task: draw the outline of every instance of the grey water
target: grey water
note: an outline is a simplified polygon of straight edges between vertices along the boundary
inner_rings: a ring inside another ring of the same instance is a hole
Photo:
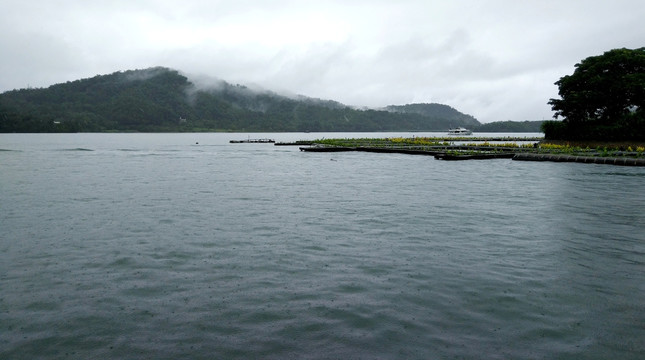
[[[266,136],[281,141],[326,137],[373,137],[385,134],[0,134],[0,359],[519,359],[642,359],[645,355],[645,168],[604,165],[500,160],[445,162],[426,156],[361,153],[309,153],[270,144],[231,144],[227,141]]]

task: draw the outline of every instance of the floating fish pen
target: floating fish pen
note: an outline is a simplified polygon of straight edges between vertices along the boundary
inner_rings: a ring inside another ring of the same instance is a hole
[[[480,159],[491,158],[511,158],[518,149],[494,148],[487,148],[476,146],[461,146],[457,145],[441,146],[382,146],[378,147],[362,146],[353,147],[339,146],[327,146],[316,145],[308,147],[300,147],[300,151],[311,152],[346,152],[355,151],[377,153],[392,153],[416,155],[425,155],[434,156],[440,159],[452,160],[454,156],[460,160],[482,158]],[[478,151],[474,154],[466,153]],[[458,151],[463,151],[463,154],[459,154]]]
[[[450,161],[465,160],[480,160],[497,159],[501,159],[505,158],[507,159],[512,158],[516,155],[513,153],[488,153],[466,154],[461,154],[444,153],[433,156],[438,160],[446,160]]]
[[[290,142],[277,142],[273,145],[278,146],[310,146],[314,144],[314,141],[306,140],[298,140],[300,141]]]
[[[630,166],[645,166],[645,158],[619,157],[609,157],[587,156],[581,156],[562,154],[547,154],[525,153],[518,153],[511,159],[522,161],[539,161],[562,162],[572,162],[583,163],[604,164]]]
[[[230,140],[230,143],[275,143],[275,140],[273,139],[247,139],[243,140]]]
[[[332,139],[314,140],[310,146],[303,146],[298,149],[307,152],[359,152],[391,153],[434,156],[438,160],[464,160],[509,159],[527,161],[573,162],[633,166],[645,166],[645,147],[638,145],[633,147],[608,149],[598,147],[594,149],[568,145],[533,143],[525,143],[523,138],[521,144],[509,142],[499,144],[487,142],[480,143],[458,144],[451,142],[440,142],[433,138],[374,138],[370,139]]]
[[[356,151],[360,152],[383,153],[393,153],[415,155],[430,155],[432,156],[444,152],[443,150],[426,148],[413,148],[377,147],[353,147],[331,146],[312,146],[310,147],[300,147],[300,151],[311,152],[349,152]]]

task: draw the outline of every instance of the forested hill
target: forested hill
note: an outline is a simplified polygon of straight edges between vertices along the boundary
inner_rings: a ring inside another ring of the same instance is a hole
[[[442,131],[455,126],[474,127],[480,124],[473,116],[463,114],[449,106],[437,104],[417,104],[389,107],[383,110],[360,110],[332,101],[300,97],[285,97],[269,91],[251,89],[247,87],[219,81],[208,87],[198,86],[175,70],[159,67],[150,69],[126,71],[58,84],[47,88],[14,90],[0,94],[0,132],[58,132],[143,131],[150,132],[173,131],[260,131],[264,132],[319,131]]]
[[[454,120],[455,124],[451,127],[463,126],[469,128],[476,127],[482,125],[472,116],[463,114],[451,107],[447,105],[432,103],[430,104],[419,104],[397,105],[391,105],[385,108],[388,111],[396,113],[414,114],[418,114],[423,116],[441,118],[449,121]]]
[[[473,127],[472,131],[483,132],[530,132],[537,133],[542,132],[541,126],[544,121],[530,121],[504,121],[494,122],[483,124],[477,127]]]

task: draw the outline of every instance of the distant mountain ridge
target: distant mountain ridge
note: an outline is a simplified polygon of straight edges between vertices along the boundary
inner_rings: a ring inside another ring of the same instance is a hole
[[[150,132],[173,131],[251,131],[274,132],[307,131],[443,131],[455,126],[474,127],[481,125],[473,116],[464,114],[449,106],[440,104],[413,104],[387,107],[382,110],[353,108],[335,101],[310,98],[303,96],[288,97],[268,90],[256,90],[243,85],[234,85],[220,80],[206,85],[191,81],[176,70],[162,67],[140,70],[131,70],[53,85],[47,88],[14,90],[0,94],[0,132],[146,131]]]
[[[463,114],[455,109],[447,105],[434,103],[415,103],[417,104],[397,105],[391,105],[386,107],[385,110],[392,112],[403,113],[409,113],[418,114],[431,117],[441,117],[447,119],[454,119],[455,122],[460,124],[456,126],[476,127],[482,125],[477,119],[470,115]]]
[[[479,132],[524,132],[541,133],[542,131],[541,126],[544,121],[512,121],[501,121],[483,124],[477,127],[473,127],[473,130]]]

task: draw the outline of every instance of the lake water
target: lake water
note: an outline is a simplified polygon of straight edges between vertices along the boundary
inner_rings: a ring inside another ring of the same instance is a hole
[[[372,137],[386,134],[0,134],[0,359],[329,359],[643,359],[645,352],[645,168],[604,165],[500,160],[445,162],[426,156],[362,153],[308,153],[269,144],[231,144],[227,141],[267,136],[282,141],[328,137]]]

